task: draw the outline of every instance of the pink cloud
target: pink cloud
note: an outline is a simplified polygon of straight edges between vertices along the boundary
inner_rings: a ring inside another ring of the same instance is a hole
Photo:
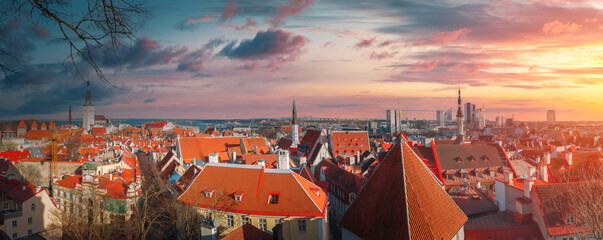
[[[597,18],[588,18],[584,20],[583,23],[594,23],[599,22],[599,19]]]
[[[223,12],[221,16],[221,20],[231,19],[234,17],[236,9],[237,9],[238,5],[235,3],[231,1],[229,1],[227,5],[225,7]]]
[[[38,24],[32,24],[32,26],[34,33],[37,37],[44,38],[48,38],[49,36],[49,31],[45,28],[41,26]]]
[[[476,73],[477,72],[482,69],[489,67],[490,65],[486,63],[472,64],[466,64],[460,63],[453,66],[448,69],[449,72],[464,72],[470,74]]]
[[[241,25],[235,25],[235,29],[239,31],[247,29],[253,27],[254,27],[258,24],[255,21],[251,20],[252,19],[248,17],[246,23],[247,24]]]
[[[385,40],[387,41],[383,41],[379,46],[382,47],[388,46],[394,43],[394,41],[390,40]]]
[[[574,33],[580,31],[582,27],[582,25],[575,23],[569,23],[571,22],[565,23],[565,24],[557,20],[550,22],[544,24],[542,30],[544,34],[553,34],[570,33]]]
[[[467,28],[462,28],[454,31],[446,32],[433,33],[428,36],[424,38],[419,38],[414,41],[413,45],[416,46],[439,45],[444,45],[452,41],[465,38],[469,34],[470,34],[472,30]]]
[[[323,46],[324,47],[326,47],[333,46],[333,42],[331,41],[326,42]]]
[[[278,15],[273,18],[269,19],[268,22],[275,26],[277,26],[284,22],[284,21],[287,17],[296,15],[300,14],[302,10],[314,4],[314,0],[291,0],[291,1],[286,4],[287,5],[279,6],[277,10],[278,11]]]
[[[380,53],[372,52],[370,56],[370,59],[382,60],[383,59],[388,58],[392,56],[392,54],[385,52]]]
[[[196,18],[192,18],[186,19],[186,23],[191,24],[201,23],[204,22],[208,22],[216,18],[218,16],[216,15],[207,15],[202,17]]]
[[[371,38],[373,39],[366,39],[362,40],[354,46],[358,47],[356,48],[370,47],[372,45],[376,38]]]
[[[411,71],[427,71],[437,67],[438,64],[444,64],[448,62],[448,58],[444,58],[440,59],[430,59],[419,61],[417,61],[414,65],[407,68]]]

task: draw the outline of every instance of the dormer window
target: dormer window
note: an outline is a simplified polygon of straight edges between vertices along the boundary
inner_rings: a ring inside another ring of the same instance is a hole
[[[481,171],[477,171],[479,172],[476,172],[476,177],[478,178],[482,178],[483,177],[483,173]]]
[[[316,196],[320,196],[320,192],[319,188],[310,188],[310,189]]]
[[[279,194],[280,193],[269,193],[268,204],[278,204]]]
[[[242,198],[244,193],[241,191],[237,192],[234,195],[234,197],[235,201],[240,202],[242,201]]]
[[[214,190],[215,189],[207,189],[203,192],[205,193],[205,197],[207,198],[211,198],[213,196]]]
[[[575,220],[573,214],[566,214],[566,218],[564,219],[567,221],[565,221],[567,225],[571,225],[574,224]]]
[[[496,175],[496,171],[494,170],[490,170],[490,175],[491,177],[495,177]]]

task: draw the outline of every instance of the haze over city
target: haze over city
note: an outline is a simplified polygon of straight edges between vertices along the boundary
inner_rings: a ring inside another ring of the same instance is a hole
[[[555,108],[558,120],[600,120],[603,115],[601,57],[603,30],[603,5],[598,1],[404,1],[321,1],[307,0],[275,1],[184,1],[180,2],[150,1],[143,6],[150,10],[134,33],[134,41],[123,40],[124,46],[118,49],[118,58],[101,49],[93,49],[92,55],[112,86],[101,81],[80,58],[75,60],[80,66],[80,74],[76,74],[73,63],[67,59],[69,48],[65,42],[54,40],[61,37],[58,26],[37,19],[23,25],[19,17],[27,13],[16,13],[0,26],[2,39],[16,47],[10,52],[20,58],[14,72],[0,76],[0,119],[29,118],[66,119],[69,104],[80,113],[86,81],[90,81],[96,111],[112,118],[188,118],[215,119],[274,117],[287,117],[291,100],[296,99],[301,117],[383,118],[385,109],[402,109],[408,118],[435,119],[435,111],[454,108],[458,87],[463,90],[463,99],[487,110],[487,118],[502,115],[521,120],[545,120],[547,109]],[[74,3],[74,13],[79,8],[78,3]]]

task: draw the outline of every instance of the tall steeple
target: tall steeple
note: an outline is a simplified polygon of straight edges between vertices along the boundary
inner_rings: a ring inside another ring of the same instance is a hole
[[[83,106],[94,106],[91,101],[90,90],[90,84],[88,80],[87,82],[86,93],[86,97],[85,102]]]
[[[291,147],[296,149],[298,144],[299,144],[299,129],[297,121],[297,113],[296,108],[295,101],[293,101],[292,115],[291,128],[292,145]]]
[[[86,93],[86,97],[85,102],[82,109],[83,111],[83,122],[82,127],[88,131],[92,130],[91,129],[91,126],[94,125],[94,106],[91,101],[90,86],[89,80],[88,82],[87,80]]]
[[[463,139],[465,134],[464,131],[464,117],[462,109],[461,92],[460,88],[459,86],[458,97],[458,103],[457,118],[457,122],[458,138],[461,137],[461,143]]]
[[[293,100],[292,117],[292,119],[291,124],[293,125],[297,125],[297,113],[296,109],[295,100]]]

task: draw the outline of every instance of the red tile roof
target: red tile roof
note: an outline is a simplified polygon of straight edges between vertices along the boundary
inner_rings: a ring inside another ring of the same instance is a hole
[[[23,151],[12,151],[0,152],[0,158],[6,159],[7,160],[14,164],[17,163],[23,159],[29,158],[30,157],[30,153],[29,150],[25,150]]]
[[[24,137],[29,140],[42,140],[44,139],[49,140],[51,137],[52,139],[53,134],[50,130],[31,130],[27,132]]]
[[[45,122],[43,122],[41,126],[41,128],[47,128],[47,126]]]
[[[355,155],[358,150],[361,154],[369,150],[369,142],[368,133],[365,131],[333,131],[331,134],[333,157],[348,155]]]
[[[10,198],[22,203],[26,201],[40,192],[45,190],[41,188],[38,191],[37,186],[36,186],[28,182],[23,182],[23,183],[19,185],[10,191],[8,192],[7,196]],[[23,189],[23,186],[25,186],[25,189]]]
[[[319,189],[317,194],[312,191],[319,187],[290,170],[265,169],[259,166],[254,166],[235,164],[207,164],[186,190],[178,199],[180,202],[209,209],[214,200],[205,197],[204,190],[209,188],[223,191],[225,198],[216,209],[231,212],[267,216],[308,216],[321,217],[325,216],[327,209],[327,196],[325,192]],[[268,204],[269,195],[279,193],[278,204]],[[241,202],[234,202],[234,193],[243,191],[245,194]]]
[[[220,239],[223,240],[271,240],[273,236],[257,228],[251,224],[248,223],[238,228],[222,238]]]
[[[227,147],[235,147],[240,146],[240,139],[244,137],[209,137],[205,138],[179,138],[179,145],[181,153],[182,158],[184,163],[190,163],[194,159],[207,161],[209,154],[210,153],[214,152],[218,153],[222,152],[226,152]],[[220,159],[223,161],[226,159]]]
[[[277,168],[278,166],[278,155],[276,154],[262,154],[264,155],[258,154],[246,154],[241,157],[246,165],[256,165],[258,161],[258,160],[262,159],[266,162],[265,163],[266,168]]]
[[[31,129],[37,129],[38,127],[38,125],[36,121],[34,120],[31,125]]]
[[[82,178],[82,176],[80,175],[75,175],[73,176],[68,176],[64,179],[60,180],[57,181],[56,184],[62,187],[68,188],[70,189],[74,189],[77,183],[81,184]]]
[[[410,148],[406,142],[397,141],[379,167],[340,221],[340,225],[360,238],[369,239],[450,239],[458,232],[468,219],[450,198],[435,177]]]
[[[91,130],[93,130],[93,135],[96,136],[104,136],[107,132],[106,133],[106,128],[104,127],[95,127]]]
[[[25,128],[26,130],[27,127],[24,120],[21,120],[17,128]]]

